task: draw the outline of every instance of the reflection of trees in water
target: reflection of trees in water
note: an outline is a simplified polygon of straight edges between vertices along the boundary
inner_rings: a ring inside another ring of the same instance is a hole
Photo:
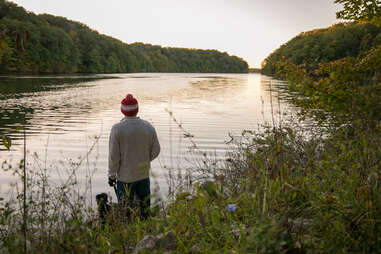
[[[38,112],[44,111],[44,113],[40,119],[36,119],[33,121],[41,122],[50,121],[49,126],[55,130],[58,128],[57,123],[61,122],[73,116],[74,115],[62,115],[59,117],[54,113],[62,107],[73,108],[78,107],[77,111],[81,111],[88,110],[88,107],[80,106],[73,104],[71,105],[69,100],[67,98],[63,98],[49,101],[43,96],[41,97],[39,92],[44,92],[62,90],[76,86],[80,83],[101,79],[99,77],[89,78],[19,78],[0,78],[0,136],[5,135],[5,134],[17,140],[19,135],[17,135],[17,127],[24,126],[27,130],[33,128],[40,128],[38,127],[30,127],[30,120],[33,119]]]
[[[0,136],[1,138],[4,134],[5,135],[12,137],[12,139],[17,139],[17,137],[13,137],[14,135],[17,131],[17,127],[23,126],[27,126],[28,119],[30,119],[34,113],[34,109],[21,106],[20,106],[16,108],[5,108],[1,107],[0,112]]]
[[[77,85],[77,84],[81,83],[100,79],[99,77],[87,78],[21,78],[23,77],[18,78],[2,77],[0,80],[0,99],[15,98],[20,98],[26,96],[24,93],[32,93],[44,91],[48,91],[62,89]]]

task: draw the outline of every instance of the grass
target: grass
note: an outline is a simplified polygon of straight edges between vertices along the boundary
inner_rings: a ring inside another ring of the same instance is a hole
[[[166,251],[173,253],[379,253],[381,249],[381,147],[381,124],[377,121],[372,124],[353,123],[339,127],[335,125],[311,129],[292,124],[283,123],[277,127],[267,126],[262,132],[244,131],[241,137],[231,140],[232,148],[224,161],[216,161],[205,154],[192,175],[186,170],[186,182],[175,178],[168,182],[178,183],[167,204],[153,207],[153,216],[146,220],[136,217],[126,220],[119,216],[113,216],[104,227],[100,222],[96,211],[85,202],[86,198],[78,192],[75,174],[76,163],[72,163],[72,176],[60,186],[49,185],[49,177],[45,170],[28,172],[27,185],[29,191],[26,198],[27,208],[27,234],[24,238],[23,204],[24,196],[20,195],[14,200],[0,201],[0,253],[23,253],[25,242],[27,253],[132,253],[137,243],[147,235],[156,235],[167,232],[173,232],[178,240],[176,246],[167,251],[159,246],[145,253],[162,253]],[[233,204],[237,208],[233,211],[227,207]]]

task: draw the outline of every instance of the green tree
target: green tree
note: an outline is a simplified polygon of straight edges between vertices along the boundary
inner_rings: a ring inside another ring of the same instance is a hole
[[[48,14],[36,15],[11,2],[0,0],[0,73],[70,73],[74,72],[93,73],[104,72],[108,73],[127,72],[247,72],[249,66],[243,59],[213,50],[201,50],[177,48],[164,48],[160,46],[140,43],[127,44],[108,36],[100,34],[84,24]]]
[[[342,23],[323,29],[316,29],[312,31],[302,33],[286,43],[269,55],[264,62],[263,71],[266,74],[273,75],[278,71],[275,63],[283,59],[290,60],[295,64],[304,66],[307,70],[311,71],[319,67],[319,63],[325,63],[348,57],[356,57],[381,44],[381,27],[368,23]]]
[[[335,0],[335,3],[343,5],[344,9],[336,13],[338,19],[341,19],[355,21],[366,21],[371,22],[376,24],[380,24],[381,14],[381,0]]]

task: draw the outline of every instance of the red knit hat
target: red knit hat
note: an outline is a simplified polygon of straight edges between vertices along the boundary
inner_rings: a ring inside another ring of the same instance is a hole
[[[132,94],[127,94],[125,98],[121,101],[121,112],[126,116],[135,116],[138,112],[138,103],[136,99],[137,98],[134,98]]]

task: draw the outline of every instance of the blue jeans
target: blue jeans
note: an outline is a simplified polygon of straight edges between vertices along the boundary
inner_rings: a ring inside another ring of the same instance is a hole
[[[120,182],[122,181],[117,181],[116,192],[118,203],[126,205],[130,208],[134,210],[140,210],[140,214],[142,218],[147,218],[149,214],[150,204],[150,178],[145,179],[130,183]]]

